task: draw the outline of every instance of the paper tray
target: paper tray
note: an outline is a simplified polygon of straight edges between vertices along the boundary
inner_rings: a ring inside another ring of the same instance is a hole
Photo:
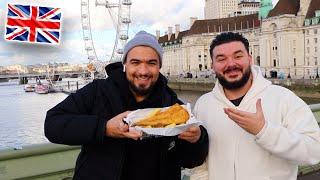
[[[175,127],[161,128],[146,128],[138,126],[132,127],[131,127],[134,122],[145,117],[149,114],[154,110],[157,108],[155,108],[139,109],[130,113],[124,120],[124,121],[128,123],[129,127],[134,129],[139,130],[149,135],[171,136],[174,136],[179,134],[183,132],[189,128],[191,126],[197,126],[202,125],[202,122],[196,119],[195,118],[191,112],[191,108],[189,102],[187,105],[183,105],[181,106],[187,110],[189,114],[189,118],[185,124],[176,125]],[[166,108],[162,108],[162,111],[167,108],[169,107],[164,107]]]

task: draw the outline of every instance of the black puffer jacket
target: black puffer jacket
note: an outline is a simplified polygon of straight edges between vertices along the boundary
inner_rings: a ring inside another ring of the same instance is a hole
[[[125,139],[116,139],[105,136],[105,126],[107,121],[122,112],[139,108],[160,107],[169,106],[179,101],[176,95],[166,84],[166,80],[161,74],[151,94],[139,107],[135,107],[135,103],[132,103],[133,97],[128,87],[128,83],[123,72],[121,63],[116,63],[107,66],[108,78],[104,80],[96,80],[69,96],[63,101],[48,111],[45,122],[45,135],[53,143],[72,145],[81,145],[82,147],[76,163],[74,179],[83,179],[98,180],[102,179],[109,180],[120,180],[124,177],[122,175],[126,160],[126,144],[133,140]],[[160,155],[157,167],[159,167],[159,179],[164,180],[176,180],[180,179],[180,167],[191,168],[202,164],[206,157],[208,152],[208,136],[205,129],[201,127],[202,134],[200,140],[196,143],[192,144],[174,137],[169,137],[157,138]],[[142,167],[132,166],[138,170]],[[172,144],[176,145],[172,148]],[[134,162],[129,163],[134,165]]]

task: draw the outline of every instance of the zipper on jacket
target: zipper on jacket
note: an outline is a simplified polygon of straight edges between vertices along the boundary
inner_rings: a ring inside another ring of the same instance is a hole
[[[234,165],[233,163],[234,169],[234,179],[236,180],[238,179],[237,174],[237,168],[236,164],[238,161],[239,151],[239,147],[240,137],[239,139],[240,133],[239,136],[236,136],[235,144],[234,155],[234,163],[233,161]]]
[[[235,161],[234,163],[234,180],[236,180],[236,174],[235,165]]]

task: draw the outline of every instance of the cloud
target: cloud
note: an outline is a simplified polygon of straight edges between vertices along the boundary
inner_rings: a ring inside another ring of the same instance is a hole
[[[13,56],[13,53],[11,52],[0,52],[0,58],[1,56],[4,57],[8,57]]]
[[[0,27],[1,25],[0,30],[1,28],[0,32],[5,29],[5,24],[6,16],[5,12],[6,13],[4,9],[0,9]]]
[[[0,54],[0,65],[21,64],[31,64],[52,62],[53,61],[75,63],[88,62],[83,38],[81,19],[81,0],[45,0],[2,0],[0,3],[0,28],[4,28],[6,8],[5,4],[9,2],[14,3],[47,6],[58,7],[62,8],[62,19],[63,17],[62,27],[61,44],[57,46],[38,45],[15,43],[7,42],[3,40],[4,32],[0,29],[0,46],[1,52],[8,52]],[[153,0],[132,0],[131,15],[132,24],[130,24],[130,38],[135,32],[144,29],[154,34],[158,28],[162,33],[166,31],[168,26],[173,26],[176,24],[181,24],[182,29],[189,27],[189,17],[194,16],[202,18],[203,12],[204,0],[171,0],[170,3]],[[116,19],[118,14],[117,9],[106,9],[104,6],[95,6],[95,0],[90,0],[90,20],[92,27],[92,34],[96,50],[100,60],[106,60],[112,54],[116,33],[112,18]],[[111,2],[119,2],[115,0]],[[105,0],[99,0],[100,2]]]
[[[181,24],[181,29],[187,29],[189,26],[189,17],[193,17],[195,16],[199,18],[203,18],[204,1],[202,2],[191,0],[171,0],[170,3],[166,3],[155,1],[136,0],[132,6],[132,13],[133,21],[132,25],[137,28],[144,26],[149,26],[153,33],[157,30],[161,30],[162,34],[166,31],[168,26],[173,26],[173,28],[175,24]],[[141,7],[143,7],[143,11],[141,11]]]
[[[273,6],[275,6],[279,0],[272,0]]]

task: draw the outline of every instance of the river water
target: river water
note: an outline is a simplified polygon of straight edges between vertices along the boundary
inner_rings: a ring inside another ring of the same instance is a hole
[[[1,83],[0,84],[0,149],[7,148],[20,148],[21,146],[34,144],[45,143],[49,141],[45,138],[43,129],[45,116],[47,110],[51,108],[60,102],[68,96],[63,93],[52,93],[46,94],[26,93],[23,89],[24,85],[19,85],[17,81]],[[198,97],[199,97],[205,92],[183,91],[177,91],[178,97],[185,102],[189,102],[193,106]]]
[[[2,148],[13,147],[18,148],[24,145],[34,144],[48,142],[44,136],[43,128],[46,111],[51,108],[66,97],[66,94],[60,93],[41,94],[37,94],[33,92],[27,93],[23,90],[24,85],[18,85],[17,81],[12,82],[0,83],[0,149]]]

